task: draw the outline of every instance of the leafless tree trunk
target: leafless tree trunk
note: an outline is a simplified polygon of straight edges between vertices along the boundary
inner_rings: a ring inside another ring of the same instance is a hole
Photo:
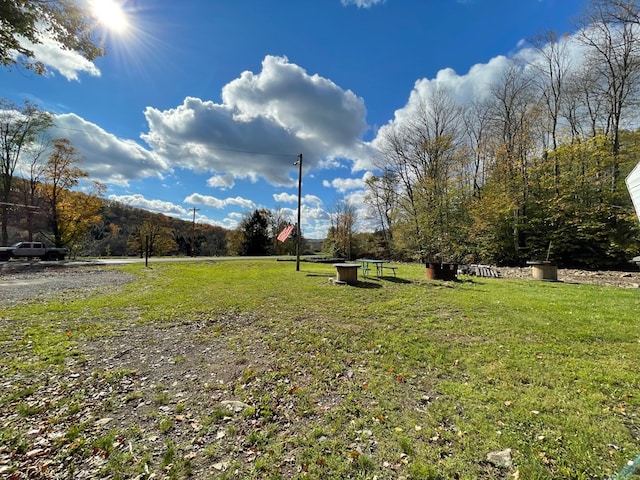
[[[367,192],[364,200],[373,212],[383,236],[387,251],[390,251],[392,247],[392,227],[398,206],[398,180],[396,175],[386,168],[381,175],[369,177],[366,181]]]
[[[341,254],[344,254],[347,260],[352,260],[352,244],[353,236],[357,219],[357,215],[355,207],[345,199],[336,202],[330,215],[334,234],[334,241]]]
[[[580,141],[584,137],[595,137],[599,132],[599,123],[603,114],[605,99],[599,92],[597,74],[587,65],[581,65],[578,69],[572,72],[567,82],[568,87],[562,102],[562,115],[567,121],[570,127],[573,142]],[[601,133],[608,134],[605,124]]]
[[[585,27],[581,31],[580,39],[589,49],[588,67],[598,76],[595,85],[599,87],[599,93],[607,103],[606,130],[611,138],[613,159],[611,190],[615,190],[620,175],[618,158],[620,151],[620,134],[624,110],[636,101],[640,77],[640,40],[638,36],[638,8],[635,0],[592,0],[590,7],[583,20]]]
[[[0,241],[4,246],[8,241],[8,216],[11,199],[11,191],[14,174],[24,148],[32,144],[40,133],[50,126],[52,122],[49,114],[39,110],[33,105],[27,102],[21,108],[4,100],[0,100],[0,220],[1,224],[0,235]]]
[[[412,227],[414,248],[419,249],[422,235],[419,218],[416,193],[414,191],[414,178],[411,172],[410,165],[410,158],[409,143],[406,139],[406,133],[395,125],[387,129],[383,135],[383,143],[380,148],[381,156],[377,161],[377,166],[381,170],[390,172],[397,180],[399,186],[398,205],[401,218],[411,223]]]
[[[47,138],[42,137],[28,149],[28,154],[31,160],[27,165],[26,163],[19,169],[24,182],[20,183],[27,232],[29,241],[33,241],[36,219],[39,217],[44,218],[41,202],[41,198],[38,194],[39,189],[43,179],[43,175],[45,167],[45,158],[52,146],[52,142]]]
[[[547,32],[540,35],[531,42],[538,53],[537,60],[531,64],[540,74],[537,78],[536,84],[542,96],[542,100],[548,117],[548,133],[551,137],[551,151],[556,152],[558,145],[558,128],[562,104],[566,88],[566,80],[571,71],[571,63],[567,51],[567,37],[559,37],[555,32]],[[554,154],[554,184],[556,195],[560,195],[559,188],[560,168],[558,156]],[[547,155],[547,149],[544,154]]]
[[[442,251],[447,246],[446,231],[450,222],[450,189],[453,179],[459,179],[462,174],[463,167],[460,163],[460,150],[462,146],[462,119],[461,110],[454,100],[450,92],[441,88],[430,91],[427,95],[416,100],[411,107],[413,110],[405,120],[390,126],[384,131],[381,149],[382,158],[378,166],[381,170],[390,172],[398,179],[400,211],[404,214],[401,219],[413,225],[413,241],[411,247],[424,258],[447,254]]]
[[[491,90],[493,103],[492,125],[499,140],[497,155],[492,174],[497,180],[503,183],[509,196],[514,203],[513,212],[513,240],[515,252],[522,247],[520,223],[526,216],[526,207],[529,194],[529,162],[534,146],[532,139],[531,129],[533,112],[532,105],[535,101],[532,79],[518,64],[511,64],[505,68],[501,77]]]
[[[472,160],[470,167],[471,171],[470,173],[472,186],[472,196],[479,199],[482,191],[481,188],[484,184],[486,180],[486,173],[491,165],[491,149],[490,145],[491,141],[490,134],[491,106],[489,102],[484,101],[471,103],[464,112],[463,119],[465,127],[465,133],[468,138],[467,144],[468,150],[471,154]]]

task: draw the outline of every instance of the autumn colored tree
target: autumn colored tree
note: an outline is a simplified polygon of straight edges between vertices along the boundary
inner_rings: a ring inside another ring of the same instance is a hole
[[[532,162],[541,152],[536,126],[540,120],[537,97],[532,75],[515,62],[504,68],[497,82],[492,86],[490,99],[492,116],[490,121],[493,158],[489,167],[486,184],[490,185],[491,195],[507,202],[502,205],[496,204],[497,209],[502,212],[507,208],[511,209],[510,226],[496,225],[496,232],[499,236],[500,261],[508,263],[519,263],[526,243],[524,228],[528,213],[529,197],[531,192],[530,173]]]
[[[355,251],[353,240],[357,218],[357,213],[354,205],[344,198],[335,203],[330,213],[331,225],[322,248],[333,256],[351,260]]]
[[[623,125],[637,125],[637,106],[640,95],[640,3],[636,0],[589,0],[581,30],[572,38],[551,33],[539,34],[526,54],[506,59],[503,71],[475,102],[458,107],[447,92],[434,83],[430,88],[416,89],[401,118],[381,128],[376,143],[380,153],[375,163],[379,174],[367,182],[367,201],[385,237],[392,240],[394,251],[409,259],[412,252],[420,252],[423,258],[451,258],[491,263],[524,265],[526,261],[548,257],[565,266],[621,268],[640,251],[639,226],[623,181],[640,159],[638,148],[640,132],[625,131]],[[571,54],[573,41],[582,43],[580,62]]]
[[[87,2],[79,2],[72,0],[3,0],[0,4],[0,64],[7,66],[19,64],[42,75],[46,70],[44,64],[38,61],[31,45],[40,44],[47,38],[56,42],[64,49],[77,51],[89,61],[105,54],[104,48],[95,42],[92,36],[95,21],[90,15]]]
[[[243,249],[245,240],[245,236],[243,231],[237,228],[236,229],[229,231],[226,237],[226,249],[228,254],[232,256],[238,256],[242,254]]]
[[[54,230],[58,232],[59,240],[55,242],[64,245],[74,254],[77,252],[81,241],[86,235],[92,226],[99,222],[101,219],[100,211],[102,207],[102,201],[100,197],[104,191],[104,187],[100,184],[94,183],[93,191],[89,193],[72,191],[66,191],[60,196],[55,217],[58,224]]]
[[[146,257],[165,255],[173,253],[177,250],[177,244],[174,239],[172,230],[168,225],[164,224],[156,218],[150,217],[143,220],[142,224],[130,234],[128,243],[128,247],[130,251],[138,254],[141,258]]]
[[[55,139],[53,143],[53,151],[47,161],[43,171],[41,188],[49,213],[49,221],[54,243],[56,247],[68,246],[72,249],[80,239],[88,232],[92,225],[100,220],[100,210],[103,204],[99,198],[105,188],[97,182],[93,182],[90,191],[82,193],[72,191],[88,174],[77,166],[83,160],[68,139]]]
[[[640,229],[628,193],[622,185],[612,189],[613,175],[612,163],[617,162],[624,178],[636,164],[637,157],[635,152],[639,133],[623,132],[621,134],[621,148],[616,161],[611,150],[610,139],[603,134],[582,142],[563,145],[555,151],[563,166],[559,179],[560,195],[553,194],[552,175],[554,166],[551,158],[539,163],[533,172],[539,180],[539,186],[530,201],[527,238],[528,249],[534,258],[544,258],[548,254],[559,264],[587,268],[616,268],[625,265],[629,258],[635,256],[640,248]],[[617,182],[622,183],[622,178],[618,178]]]

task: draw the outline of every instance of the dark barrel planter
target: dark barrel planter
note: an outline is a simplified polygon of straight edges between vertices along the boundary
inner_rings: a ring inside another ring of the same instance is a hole
[[[426,279],[431,280],[437,280],[452,281],[457,279],[458,263],[427,263],[425,275]]]

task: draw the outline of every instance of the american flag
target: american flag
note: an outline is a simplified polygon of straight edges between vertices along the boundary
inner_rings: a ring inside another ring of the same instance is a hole
[[[278,234],[277,239],[281,242],[285,242],[291,235],[294,229],[294,225],[289,225],[286,227]]]

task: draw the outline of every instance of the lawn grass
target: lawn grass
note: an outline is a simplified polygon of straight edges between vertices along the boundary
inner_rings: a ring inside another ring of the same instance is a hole
[[[2,363],[1,380],[40,372],[63,372],[68,359],[83,357],[82,342],[116,334],[123,325],[164,326],[218,318],[251,317],[252,322],[216,325],[200,333],[200,341],[222,340],[245,367],[230,389],[236,398],[252,406],[243,415],[249,427],[229,426],[213,403],[199,421],[215,432],[226,424],[225,439],[241,441],[243,450],[257,454],[250,462],[223,441],[203,446],[204,458],[226,462],[220,471],[212,469],[211,478],[395,478],[436,479],[441,478],[604,479],[612,476],[640,453],[640,403],[638,366],[640,362],[639,291],[630,289],[533,281],[461,277],[458,282],[426,281],[420,265],[400,265],[397,278],[367,279],[356,286],[337,286],[326,280],[335,273],[331,265],[303,263],[298,273],[294,263],[263,260],[117,267],[139,278],[116,293],[94,293],[67,303],[54,301],[0,308]],[[167,465],[182,465],[172,478],[187,476],[192,466],[176,459],[183,448],[171,434],[177,427],[173,418],[158,417],[157,434],[166,440],[167,449],[157,468],[166,470]],[[41,413],[28,402],[34,387],[25,382],[24,388],[0,393],[0,405],[17,405],[22,416]],[[487,453],[511,449],[513,467],[497,467],[486,461]],[[117,471],[145,472],[140,463],[118,461],[111,457]],[[21,445],[26,432],[15,432],[8,443]],[[171,403],[166,393],[156,393],[155,404]],[[261,351],[270,352],[269,363],[259,360]],[[84,433],[76,427],[72,440]]]

